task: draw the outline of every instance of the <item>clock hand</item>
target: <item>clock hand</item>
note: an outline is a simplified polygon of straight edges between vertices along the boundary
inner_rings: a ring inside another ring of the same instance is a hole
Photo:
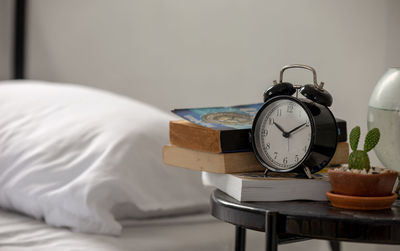
[[[289,135],[297,130],[301,128],[305,125],[307,124],[305,123],[304,123],[300,125],[288,132]]]
[[[281,126],[274,121],[273,123],[282,133],[283,137],[288,138],[290,135],[290,133],[288,133],[285,131],[284,130]]]

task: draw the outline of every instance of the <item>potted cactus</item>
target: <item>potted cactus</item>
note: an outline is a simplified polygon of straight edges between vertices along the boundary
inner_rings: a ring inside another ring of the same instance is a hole
[[[370,161],[367,153],[373,149],[377,144],[380,138],[380,132],[378,128],[374,128],[367,133],[364,144],[364,150],[357,150],[360,137],[360,127],[356,126],[350,133],[350,146],[353,152],[350,154],[348,162],[350,169],[365,170],[367,173],[370,169]]]
[[[369,131],[365,138],[363,150],[357,150],[360,137],[360,126],[353,128],[349,136],[350,142],[350,146],[352,150],[351,154],[349,155],[348,166],[333,169],[328,172],[329,177],[332,188],[331,192],[327,193],[328,198],[334,206],[345,208],[360,209],[370,210],[388,208],[398,196],[392,193],[394,185],[398,176],[397,172],[385,168],[377,167],[371,167],[368,153],[379,143],[380,133],[379,129],[375,128]],[[335,201],[339,199],[339,204]]]

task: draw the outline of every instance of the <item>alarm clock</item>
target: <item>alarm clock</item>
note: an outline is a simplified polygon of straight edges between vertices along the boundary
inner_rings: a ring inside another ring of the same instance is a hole
[[[316,71],[311,66],[296,64],[286,66],[281,69],[279,84],[274,80],[274,85],[265,91],[264,96],[264,103],[258,111],[253,121],[251,133],[252,146],[257,159],[266,169],[265,175],[267,176],[269,171],[278,172],[292,172],[304,173],[311,179],[311,174],[319,171],[327,165],[335,153],[337,144],[337,128],[336,121],[334,116],[328,107],[332,104],[332,96],[323,87],[324,83],[318,84],[317,80]],[[312,71],[314,79],[313,85],[293,85],[290,83],[282,81],[284,71],[293,68],[299,68]],[[299,91],[303,98],[298,97]]]

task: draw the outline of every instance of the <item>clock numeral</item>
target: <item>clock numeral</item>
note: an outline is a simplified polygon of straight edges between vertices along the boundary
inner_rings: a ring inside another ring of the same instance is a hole
[[[261,134],[264,138],[265,137],[268,135],[268,130],[264,129],[262,129]]]
[[[283,163],[286,164],[287,164],[288,160],[288,157],[284,157],[283,159]]]
[[[295,155],[295,162],[299,162],[299,160],[300,160],[298,155]]]
[[[274,152],[274,156],[275,154],[274,159],[277,159],[278,153],[279,152]]]
[[[272,118],[268,118],[268,124],[271,125],[274,123],[274,119]]]
[[[287,107],[287,112],[289,113],[293,113],[293,107],[294,109],[293,103],[289,103]]]
[[[307,122],[306,125],[306,127],[310,127],[310,122]]]
[[[282,115],[282,110],[281,109],[277,109],[277,113],[276,116],[279,117]]]
[[[266,145],[266,149],[269,150],[270,149],[270,145],[269,141]]]
[[[304,152],[307,152],[307,146],[304,146]]]

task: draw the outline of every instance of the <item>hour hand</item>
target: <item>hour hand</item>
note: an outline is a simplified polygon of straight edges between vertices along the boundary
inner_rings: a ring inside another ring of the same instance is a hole
[[[290,133],[288,133],[278,124],[274,121],[273,123],[282,133],[283,137],[287,137],[285,138],[289,137]]]

